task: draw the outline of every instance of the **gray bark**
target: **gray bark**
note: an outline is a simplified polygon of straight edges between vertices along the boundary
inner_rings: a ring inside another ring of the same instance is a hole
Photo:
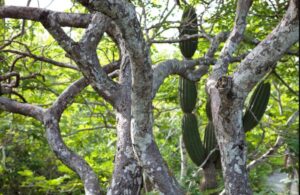
[[[57,17],[57,22],[62,26],[69,26],[82,28],[86,28],[90,22],[93,16],[92,14],[80,14],[72,13],[56,12],[49,10],[38,8],[29,7],[9,6],[3,6],[1,7],[0,8],[0,18],[7,18],[22,19],[26,19],[36,21],[40,21],[43,15],[46,14],[55,14]]]
[[[46,137],[49,145],[59,159],[67,166],[76,172],[80,177],[83,183],[85,189],[85,193],[92,195],[96,194],[100,194],[100,184],[98,180],[98,176],[94,173],[92,169],[86,162],[83,158],[79,156],[68,148],[64,143],[61,136],[60,132],[59,123],[60,118],[65,109],[72,103],[74,99],[89,83],[86,79],[82,78],[70,85],[57,99],[50,108],[46,109],[41,108],[41,107],[26,103],[21,103],[8,99],[9,98],[0,97],[0,109],[9,112],[21,114],[21,115],[33,117],[44,124],[46,131]],[[111,63],[113,64],[106,65],[103,69],[106,73],[113,71],[116,67],[115,63]]]
[[[122,34],[124,41],[124,46],[128,53],[131,65],[132,76],[131,93],[131,135],[132,143],[135,154],[144,170],[150,179],[161,192],[173,194],[181,194],[183,193],[176,180],[169,172],[167,167],[162,158],[154,139],[152,131],[153,122],[152,111],[152,84],[153,78],[148,46],[143,38],[143,36],[140,25],[135,12],[134,6],[126,1],[112,1],[108,0],[102,1],[93,1],[89,4],[86,0],[82,0],[81,3],[91,9],[99,11],[111,18],[116,23]]]
[[[183,182],[183,180],[187,175],[187,153],[183,140],[182,135],[181,137],[180,135],[179,140],[180,146],[179,144],[180,150],[181,161],[180,165],[181,163],[180,176],[180,182]]]
[[[208,36],[211,46],[204,58],[186,61],[169,60],[152,67],[148,46],[144,39],[134,6],[128,1],[105,0],[99,1],[77,0],[88,8],[94,14],[70,14],[35,8],[25,8],[12,6],[0,7],[0,18],[6,18],[27,19],[41,22],[59,44],[76,63],[77,68],[63,64],[56,65],[81,71],[85,79],[75,83],[61,95],[51,108],[45,110],[29,104],[22,104],[0,96],[0,109],[33,117],[43,122],[46,127],[47,137],[50,146],[60,159],[80,176],[85,186],[86,194],[99,194],[100,190],[97,177],[85,161],[66,147],[60,135],[59,120],[63,111],[84,86],[90,84],[98,94],[113,105],[117,113],[117,127],[118,139],[115,166],[112,183],[108,194],[139,194],[142,179],[141,166],[157,190],[165,194],[184,194],[175,178],[171,174],[160,153],[154,139],[152,128],[154,123],[152,111],[152,101],[159,87],[168,75],[177,74],[192,80],[197,80],[208,71],[208,66],[214,64],[213,71],[207,82],[207,90],[212,101],[213,121],[221,154],[226,194],[231,195],[242,194],[252,194],[248,179],[246,165],[246,153],[245,136],[242,125],[242,110],[245,99],[249,92],[259,80],[265,76],[275,63],[299,38],[298,1],[292,0],[285,16],[272,33],[252,50],[239,65],[232,77],[227,76],[229,63],[241,59],[232,57],[242,39],[246,26],[246,16],[252,4],[252,0],[239,0],[237,6],[235,24],[231,33],[221,33],[213,38]],[[96,48],[104,32],[108,32],[118,44],[122,58],[119,79],[119,83],[112,80],[101,66],[96,52]],[[69,26],[86,28],[85,34],[79,42],[75,42],[62,30],[62,26]],[[214,55],[221,41],[227,40],[218,59],[214,60]],[[37,60],[46,60],[42,57]],[[201,65],[195,69],[195,65]]]
[[[114,195],[123,195],[140,194],[141,192],[143,179],[142,174],[142,169],[135,157],[133,149],[132,144],[130,133],[131,111],[131,100],[130,96],[131,80],[131,69],[129,57],[128,53],[124,47],[124,43],[122,39],[119,30],[116,26],[111,26],[110,32],[110,36],[114,39],[119,46],[119,52],[122,59],[121,62],[119,75],[120,93],[120,97],[117,101],[115,107],[116,111],[117,125],[117,150],[115,155],[114,170],[111,185],[109,189],[107,194]]]
[[[84,159],[69,149],[65,144],[61,136],[59,125],[60,118],[63,112],[73,101],[76,96],[87,86],[88,86],[88,82],[83,78],[70,85],[65,91],[64,91],[47,111],[45,111],[43,118],[43,123],[45,127],[46,131],[46,136],[48,143],[53,151],[60,160],[66,165],[76,172],[79,176],[84,184],[85,194],[90,195],[96,195],[100,194],[100,184],[98,180],[98,177]]]
[[[242,129],[242,110],[243,100],[237,99],[233,100],[230,93],[232,86],[232,79],[229,77],[221,76],[227,73],[230,59],[233,53],[242,39],[243,34],[246,26],[246,17],[249,9],[253,1],[249,0],[245,1],[239,0],[237,4],[235,24],[234,28],[230,34],[221,52],[221,56],[213,68],[213,73],[210,77],[207,83],[208,90],[207,90],[211,98],[211,107],[213,111],[213,121],[216,132],[215,132],[220,150],[223,170],[223,175],[225,182],[225,188],[228,195],[238,194],[245,195],[252,194],[246,169],[246,156],[245,135]]]
[[[100,187],[98,177],[91,168],[82,157],[79,156],[68,148],[64,143],[61,136],[59,126],[59,118],[57,118],[53,112],[54,110],[50,109],[49,111],[45,113],[44,119],[44,123],[46,130],[46,136],[48,143],[53,151],[60,160],[66,165],[78,174],[83,183],[86,195],[96,195],[100,194]]]
[[[203,168],[203,173],[204,173],[200,186],[201,191],[203,191],[216,188],[217,186],[217,173],[218,173],[213,162],[209,161]]]
[[[38,121],[42,121],[43,119],[43,114],[45,110],[43,108],[29,104],[25,103],[20,103],[4,97],[0,97],[0,109],[5,111],[13,113],[17,113],[23,115],[32,117],[38,120]]]
[[[89,195],[93,195],[100,194],[100,186],[97,175],[93,171],[83,158],[79,156],[69,149],[64,143],[61,136],[60,132],[59,123],[61,116],[63,112],[73,101],[76,96],[89,84],[83,77],[69,86],[57,99],[49,109],[45,110],[35,105],[20,103],[16,102],[6,98],[0,97],[0,109],[6,111],[20,114],[33,117],[40,121],[44,124],[46,131],[46,137],[49,145],[58,158],[67,166],[73,170],[78,174],[82,181],[85,189],[85,193]]]
[[[242,112],[244,101],[247,95],[252,88],[267,72],[271,70],[273,65],[289,48],[293,44],[299,39],[299,34],[298,3],[295,1],[290,1],[290,6],[285,16],[280,23],[267,38],[258,45],[241,63],[238,67],[232,78],[227,76],[221,76],[227,73],[227,68],[228,64],[226,59],[229,58],[235,49],[239,41],[235,42],[229,38],[223,49],[221,56],[223,55],[213,70],[213,74],[210,78],[207,84],[210,95],[212,100],[213,120],[215,126],[217,138],[222,158],[223,175],[225,180],[225,190],[227,195],[238,194],[252,194],[247,174],[246,163],[246,153],[245,136],[242,125]],[[242,34],[242,28],[235,33]],[[238,3],[245,3],[242,0]]]

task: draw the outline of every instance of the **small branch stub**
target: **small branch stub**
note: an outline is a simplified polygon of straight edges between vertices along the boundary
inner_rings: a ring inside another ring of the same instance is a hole
[[[232,77],[226,76],[221,76],[218,80],[216,86],[216,87],[219,91],[219,93],[224,95],[228,94],[231,90],[232,86]]]

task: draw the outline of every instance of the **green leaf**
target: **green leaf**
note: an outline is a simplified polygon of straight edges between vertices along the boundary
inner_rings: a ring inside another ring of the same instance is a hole
[[[19,174],[22,176],[29,177],[33,176],[33,172],[32,171],[27,169],[28,170],[18,171],[18,175]]]

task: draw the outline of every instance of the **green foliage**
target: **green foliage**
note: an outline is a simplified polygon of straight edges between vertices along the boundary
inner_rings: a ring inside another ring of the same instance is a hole
[[[291,138],[287,138],[286,137],[285,142],[290,149],[295,155],[295,156],[299,156],[299,139],[298,137],[295,137]]]
[[[83,187],[77,175],[58,160],[50,149],[44,136],[44,130],[41,124],[32,119],[0,111],[0,194],[84,194]],[[271,74],[268,79],[272,84],[268,105],[259,125],[246,134],[249,157],[249,161],[253,160],[270,148],[274,143],[278,134],[283,136],[286,143],[273,157],[250,172],[250,178],[255,194],[273,194],[264,183],[270,173],[279,168],[288,173],[290,168],[283,169],[284,159],[284,152],[287,148],[298,156],[299,152],[299,120],[295,121],[290,127],[286,127],[285,123],[292,114],[299,109],[299,58],[286,54],[277,64],[276,71],[293,91],[287,88],[277,76]],[[113,170],[113,160],[116,148],[115,118],[112,107],[96,94],[90,86],[78,96],[73,104],[64,113],[60,122],[61,132],[66,145],[85,158],[98,175],[103,188],[108,188]],[[0,51],[0,75],[9,71],[13,62],[17,59],[14,70],[20,72],[21,78],[34,74],[38,76],[20,82],[20,87],[14,90],[26,98],[27,102],[36,104],[48,109],[50,105],[65,88],[83,75],[74,70],[60,68],[49,63],[38,61],[28,57],[17,60],[18,55]],[[182,113],[178,96],[178,78],[170,77],[165,80],[153,102],[155,123],[153,130],[158,147],[173,173],[178,177],[180,173],[179,137],[182,135],[181,124]],[[276,25],[285,12],[288,1],[276,1],[275,7],[268,1],[258,0],[253,2],[247,21],[247,27],[245,37],[234,56],[249,52],[255,45],[250,42],[254,39],[262,40]],[[38,22],[25,21],[25,36],[17,37],[7,49],[27,52],[28,47],[33,54],[73,65],[75,65],[60,47]],[[202,24],[202,28],[213,37],[220,32],[228,32],[232,29],[235,16],[235,9],[236,1],[226,0],[219,4],[207,7],[204,1],[192,0],[188,2],[195,7]],[[156,34],[155,39],[162,40],[166,37],[177,36],[179,24],[178,13],[183,13],[177,6],[165,21],[160,15],[164,10],[171,11],[169,6],[166,10],[165,1],[156,0],[145,5],[147,18],[150,22],[144,28],[149,31],[149,36]],[[182,59],[181,50],[188,50],[187,57],[201,58],[208,51],[210,43],[207,39],[199,38],[183,42],[179,44],[173,43],[166,46],[164,51],[159,44],[151,44],[151,59],[154,64],[169,58]],[[191,86],[197,90],[192,99],[198,101],[189,101],[193,108],[186,111],[193,112],[202,120],[189,124],[197,135],[193,137],[203,142],[203,147],[212,148],[205,130],[212,119],[205,111],[207,100],[204,91],[207,74],[198,83]],[[107,35],[99,44],[97,51],[101,64],[104,65],[119,58],[118,48]],[[0,46],[14,35],[21,33],[22,21],[13,19],[0,20]],[[198,167],[189,160],[187,176],[182,184],[189,194],[199,194],[199,177],[194,175]],[[79,40],[85,30],[79,29],[64,28],[65,32],[75,40]],[[68,11],[86,13],[88,11],[74,1],[74,6]],[[192,28],[181,31],[180,35],[198,33],[198,27],[192,26]],[[229,73],[233,72],[238,63],[231,63],[229,67]],[[137,11],[141,10],[140,1],[134,1]],[[13,100],[22,101],[17,95],[10,95]],[[216,53],[215,58],[217,59],[223,44],[221,44]],[[300,44],[296,44],[290,50],[297,51]],[[159,28],[149,28],[158,23],[162,23]],[[298,158],[296,158],[296,167],[299,167]],[[144,25],[142,18],[140,23]],[[220,186],[219,191],[224,187]],[[183,44],[189,42],[190,45]],[[193,20],[195,25],[197,21]]]

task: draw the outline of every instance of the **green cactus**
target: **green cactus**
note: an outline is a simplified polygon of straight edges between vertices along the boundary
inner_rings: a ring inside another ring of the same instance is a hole
[[[210,103],[211,105],[211,101],[209,97],[207,98],[206,107],[206,111],[207,119],[208,117],[209,121],[212,121],[212,116],[211,107]]]
[[[209,155],[210,151],[217,147],[217,141],[215,136],[214,127],[212,121],[208,121],[210,122],[208,123],[205,129],[204,138],[204,145],[206,153],[206,155]]]
[[[251,130],[256,126],[257,126],[263,115],[266,109],[269,99],[271,86],[270,88],[270,83],[267,83],[261,82],[255,89],[250,99],[248,108],[247,108],[245,113],[243,117],[243,121],[244,129],[246,132]],[[206,105],[206,114],[209,120],[209,122],[207,125],[205,129],[204,135],[203,146],[202,146],[205,150],[205,155],[204,159],[206,159],[210,152],[210,151],[214,149],[217,143],[217,141],[215,136],[214,127],[212,121],[211,111],[210,104],[210,100],[208,97]],[[218,150],[211,155],[209,160],[213,161],[216,165],[220,165],[220,154]],[[198,144],[202,144],[201,139]]]
[[[184,78],[179,78],[179,97],[181,109],[185,113],[182,120],[182,128],[183,140],[185,144],[186,149],[193,162],[199,166],[204,161],[205,151],[203,144],[202,144],[198,130],[197,121],[196,116],[192,112],[195,107],[197,98],[197,87],[195,82],[188,80]],[[182,17],[182,21],[179,29],[180,37],[187,35],[198,34],[197,20],[197,16],[194,8],[190,6],[186,6],[183,13]],[[180,42],[179,45],[182,54],[186,59],[190,59],[194,54],[197,48],[198,41],[197,37],[192,39],[186,40]]]
[[[210,153],[216,146],[217,142],[212,121],[212,113],[210,105],[211,100],[208,96],[207,100],[206,107],[206,112],[209,122],[205,128],[203,144],[200,138],[197,126],[197,120],[195,116],[192,112],[196,104],[197,94],[197,90],[196,83],[181,77],[179,83],[179,96],[181,108],[185,114],[182,120],[182,126],[183,138],[187,151],[193,162],[197,165],[200,166]],[[251,97],[249,105],[243,117],[243,124],[245,132],[249,131],[257,125],[261,119],[266,109],[270,95],[270,83],[265,83],[261,82],[256,88],[252,96]],[[179,29],[180,33],[180,37],[187,35],[197,34],[198,30],[197,23],[197,17],[195,9],[188,5],[183,12],[181,25]],[[197,48],[198,40],[196,37],[185,41],[181,41],[179,45],[182,55],[186,58],[191,58],[194,54]],[[220,161],[220,153],[217,151],[211,155],[209,160],[219,164]]]
[[[179,81],[179,96],[181,108],[185,113],[191,113],[193,110],[196,104],[197,96],[197,90],[196,83],[192,81],[188,80],[184,78],[180,78]]]
[[[197,119],[195,115],[190,113],[185,113],[182,120],[182,130],[183,140],[187,151],[192,161],[198,166],[202,164],[205,159],[205,150],[200,138],[200,136],[198,130]]]
[[[196,34],[198,33],[197,18],[196,12],[194,7],[190,6],[187,6],[184,10],[182,17],[181,24],[179,30],[179,37],[181,38],[185,35],[191,35]],[[198,42],[198,38],[191,38],[193,39],[183,40],[185,41],[180,41],[179,45],[181,52],[185,58],[189,59],[190,58],[193,56],[197,48]]]
[[[250,100],[248,108],[247,108],[243,118],[243,124],[244,130],[245,132],[249,131],[254,128],[258,124],[266,110],[268,103],[270,95],[270,90],[271,88],[270,83],[265,83],[261,82],[256,88],[251,97]]]

